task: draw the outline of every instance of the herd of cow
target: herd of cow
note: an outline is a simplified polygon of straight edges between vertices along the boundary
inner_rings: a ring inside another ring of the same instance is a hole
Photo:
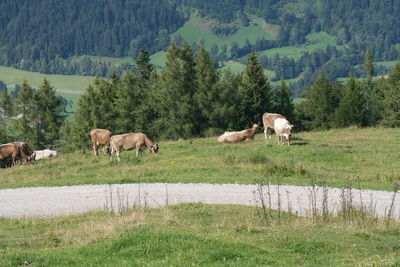
[[[131,150],[136,149],[136,156],[139,156],[142,150],[146,149],[155,154],[159,154],[159,146],[151,141],[144,133],[130,133],[118,135],[112,135],[111,131],[103,129],[93,129],[90,133],[93,148],[95,155],[98,155],[98,146],[102,144],[104,153],[110,155],[110,161],[112,161],[113,154],[117,155],[118,161],[120,161],[120,153],[124,150]],[[28,163],[45,158],[53,157],[57,155],[56,151],[47,149],[39,151],[32,151],[26,142],[15,142],[1,145],[0,146],[0,167],[2,168],[14,166],[19,163]],[[290,144],[291,132],[293,127],[284,115],[273,113],[264,113],[262,117],[265,139],[267,139],[267,134],[271,139],[273,129],[278,137],[278,144],[283,144],[285,140],[289,146]],[[217,142],[232,143],[236,143],[254,139],[254,135],[259,125],[255,124],[251,128],[240,131],[228,131],[217,138]]]

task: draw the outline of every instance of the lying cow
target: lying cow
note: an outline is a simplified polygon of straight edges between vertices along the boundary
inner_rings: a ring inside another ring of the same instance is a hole
[[[46,150],[42,150],[34,151],[34,157],[33,155],[34,160],[39,160],[54,157],[58,156],[57,155],[57,151],[48,149],[44,149]]]
[[[93,129],[90,133],[92,144],[92,145],[95,155],[99,156],[97,146],[102,145],[103,145],[103,150],[104,154],[109,154],[110,152],[110,139],[112,135],[111,131],[103,129]]]
[[[250,128],[245,130],[240,131],[226,132],[222,135],[217,138],[218,143],[219,142],[230,143],[236,143],[240,142],[254,139],[254,135],[256,130],[258,127],[258,125],[256,124],[252,124],[254,125]]]
[[[159,146],[151,141],[145,134],[141,133],[128,133],[126,134],[118,135],[114,135],[110,138],[111,152],[110,161],[112,160],[112,156],[115,152],[117,155],[118,161],[120,161],[119,155],[121,151],[126,150],[131,150],[136,149],[136,156],[139,156],[143,148],[147,149],[151,152],[158,154]]]
[[[262,117],[263,124],[264,128],[264,131],[265,139],[267,139],[267,134],[269,137],[270,140],[272,135],[272,130],[274,130],[274,121],[279,118],[284,119],[286,119],[286,117],[280,114],[274,113],[264,113]]]
[[[276,133],[278,137],[278,145],[281,144],[283,144],[286,139],[287,141],[288,147],[290,144],[291,132],[293,127],[294,126],[290,124],[288,120],[281,118],[279,118],[274,121],[274,128]]]

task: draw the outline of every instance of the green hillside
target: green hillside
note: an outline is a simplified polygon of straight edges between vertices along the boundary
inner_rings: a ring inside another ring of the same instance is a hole
[[[36,72],[30,72],[8,67],[4,67],[0,66],[0,80],[8,84],[22,84],[23,80],[27,80],[29,84],[33,87],[38,87],[43,81],[43,79],[47,79],[55,89],[66,90],[78,91],[82,91],[87,88],[89,84],[93,82],[95,77],[88,76],[72,75],[43,74]]]
[[[311,33],[306,36],[307,41],[306,45],[298,46],[285,46],[277,48],[269,49],[261,52],[260,54],[271,57],[277,54],[281,55],[280,56],[292,58],[297,60],[301,58],[305,52],[310,53],[318,49],[324,49],[328,46],[334,46],[341,50],[341,46],[337,46],[336,42],[334,37],[330,35],[325,32],[319,32],[317,33]]]
[[[187,42],[191,43],[195,43],[201,40],[204,40],[204,44],[208,50],[213,43],[219,46],[225,45],[230,46],[233,42],[237,42],[241,46],[243,46],[246,40],[253,44],[259,39],[264,38],[268,40],[276,40],[276,35],[271,35],[271,30],[267,31],[265,26],[263,27],[255,22],[251,22],[249,26],[243,27],[245,26],[240,27],[234,34],[226,36],[219,36],[210,32],[204,24],[211,23],[206,21],[203,17],[203,19],[196,17],[191,17],[191,19],[185,23],[182,27],[175,32],[172,36],[173,37],[178,34],[182,36]],[[273,29],[278,26],[269,26]]]

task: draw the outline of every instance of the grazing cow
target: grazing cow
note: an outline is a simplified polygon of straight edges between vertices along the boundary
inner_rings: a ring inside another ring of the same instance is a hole
[[[19,145],[10,143],[11,144],[6,144],[0,145],[0,160],[7,160],[8,158],[12,158],[12,166],[14,166],[16,162],[16,161],[20,155],[20,153],[21,149],[20,149]]]
[[[264,131],[265,139],[267,139],[267,133],[269,137],[270,140],[273,132],[268,131],[269,129],[274,130],[274,121],[279,118],[284,119],[286,119],[286,117],[280,114],[274,113],[264,113],[262,117],[263,124],[264,128]]]
[[[103,150],[104,154],[109,154],[110,152],[110,139],[112,135],[111,131],[102,129],[93,129],[90,133],[92,144],[92,145],[95,155],[99,156],[97,146],[102,145],[103,145]]]
[[[35,160],[39,160],[57,156],[57,151],[52,150],[48,149],[44,149],[46,150],[34,151],[34,158]]]
[[[217,138],[218,143],[219,142],[230,143],[236,143],[240,142],[254,139],[254,135],[256,130],[258,126],[257,124],[252,124],[254,125],[250,128],[245,130],[240,131],[226,132],[222,135]]]
[[[136,156],[139,156],[143,148],[147,149],[151,152],[158,154],[159,146],[151,141],[145,134],[141,133],[126,133],[128,134],[117,135],[113,135],[110,140],[111,148],[111,153],[110,162],[112,159],[112,154],[115,153],[117,154],[118,161],[120,161],[119,153],[123,150],[131,150],[136,149]]]
[[[294,126],[290,124],[288,120],[280,118],[279,118],[274,121],[274,128],[276,133],[278,137],[278,145],[283,143],[286,139],[288,142],[288,147],[290,144],[291,132],[293,127]]]
[[[17,155],[17,160],[19,160],[31,163],[34,161],[34,155],[32,150],[27,143],[23,142],[13,142],[10,144],[14,144],[18,146],[20,150],[18,156]]]

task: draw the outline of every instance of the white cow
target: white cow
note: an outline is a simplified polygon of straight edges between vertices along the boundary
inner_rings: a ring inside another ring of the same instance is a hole
[[[48,149],[43,150],[35,151],[34,152],[33,154],[34,160],[39,160],[57,156],[57,151],[52,150]]]
[[[294,125],[291,125],[287,119],[279,118],[277,118],[274,122],[274,129],[278,137],[278,145],[283,143],[286,139],[288,142],[288,147],[290,144],[291,133],[293,126]]]

